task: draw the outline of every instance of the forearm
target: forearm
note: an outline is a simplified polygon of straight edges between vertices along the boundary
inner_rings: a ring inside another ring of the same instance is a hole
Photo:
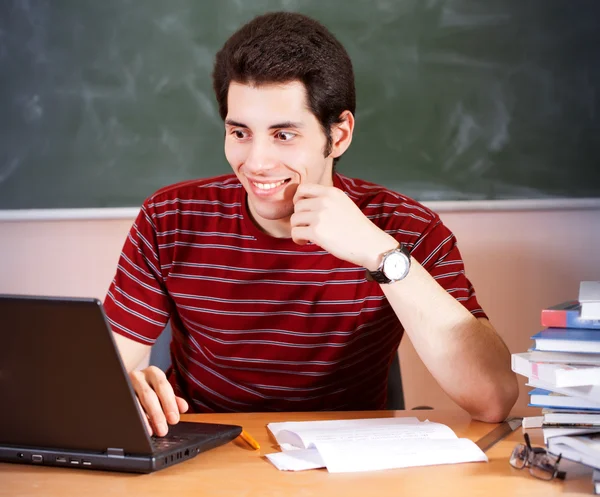
[[[148,358],[151,350],[151,346],[139,343],[131,339],[125,337],[117,333],[113,332],[113,336],[123,362],[125,369],[129,373],[135,370],[144,360]]]
[[[388,301],[401,321],[417,352],[430,372],[449,396],[476,419],[493,422],[503,419],[511,409],[518,394],[516,378],[510,367],[510,353],[494,329],[487,321],[475,318],[470,312],[434,280],[431,275],[413,258],[410,273],[404,280],[382,287]]]

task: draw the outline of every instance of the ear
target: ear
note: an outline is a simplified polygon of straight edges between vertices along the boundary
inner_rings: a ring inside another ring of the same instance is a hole
[[[339,157],[347,150],[351,143],[352,139],[355,121],[353,114],[347,110],[340,114],[340,118],[341,122],[338,124],[334,124],[331,129],[332,145],[330,157],[335,158]]]

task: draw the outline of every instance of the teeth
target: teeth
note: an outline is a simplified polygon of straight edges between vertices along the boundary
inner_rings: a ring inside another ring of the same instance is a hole
[[[261,183],[253,182],[254,185],[260,189],[265,190],[276,188],[280,186],[285,183],[286,180],[284,180],[274,183]]]

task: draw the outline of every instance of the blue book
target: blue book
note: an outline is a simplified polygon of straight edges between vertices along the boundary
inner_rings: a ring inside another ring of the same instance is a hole
[[[600,319],[582,319],[580,315],[581,311],[581,307],[579,301],[567,301],[541,310],[541,325],[547,327],[596,329],[600,331]]]
[[[569,352],[588,353],[600,353],[600,333],[594,330],[561,328],[547,328],[532,336],[531,339],[535,341],[535,349],[541,351]]]
[[[552,409],[564,409],[592,411],[596,412],[600,410],[600,406],[597,404],[583,398],[566,395],[539,388],[535,388],[529,392],[530,400],[528,406]]]

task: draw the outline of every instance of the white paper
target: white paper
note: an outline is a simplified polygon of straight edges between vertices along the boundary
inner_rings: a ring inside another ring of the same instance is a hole
[[[337,420],[311,421],[269,423],[267,427],[277,439],[278,431],[285,430],[296,432],[306,429],[315,430],[330,430],[344,428],[366,426],[370,427],[374,426],[393,425],[409,423],[420,423],[418,417],[412,417],[392,418],[375,418],[359,419]]]
[[[470,439],[438,439],[393,441],[385,440],[372,441],[367,444],[349,441],[332,443],[318,443],[317,448],[329,472],[335,473],[342,472],[355,472],[434,465],[470,462],[487,462],[487,456]]]
[[[393,468],[481,461],[487,461],[485,454],[470,440],[457,438],[455,433],[446,425],[427,421],[421,422],[414,418],[379,418],[371,419],[307,422],[273,423],[267,425],[284,452],[266,455],[278,469],[295,471],[325,467],[331,472],[369,471]]]
[[[299,471],[311,469],[316,469],[326,467],[317,449],[300,449],[298,450],[294,450],[268,454],[266,456],[279,470],[290,471]]]
[[[383,418],[370,420],[353,420],[353,424],[345,421],[320,423],[313,425],[309,422],[299,423],[276,423],[277,426],[267,425],[273,434],[283,450],[289,450],[292,446],[302,448],[313,448],[317,442],[326,442],[352,440],[402,440],[414,438],[424,439],[429,438],[456,438],[454,432],[448,427],[442,424],[427,422],[419,422],[416,418],[406,421],[401,418]]]

